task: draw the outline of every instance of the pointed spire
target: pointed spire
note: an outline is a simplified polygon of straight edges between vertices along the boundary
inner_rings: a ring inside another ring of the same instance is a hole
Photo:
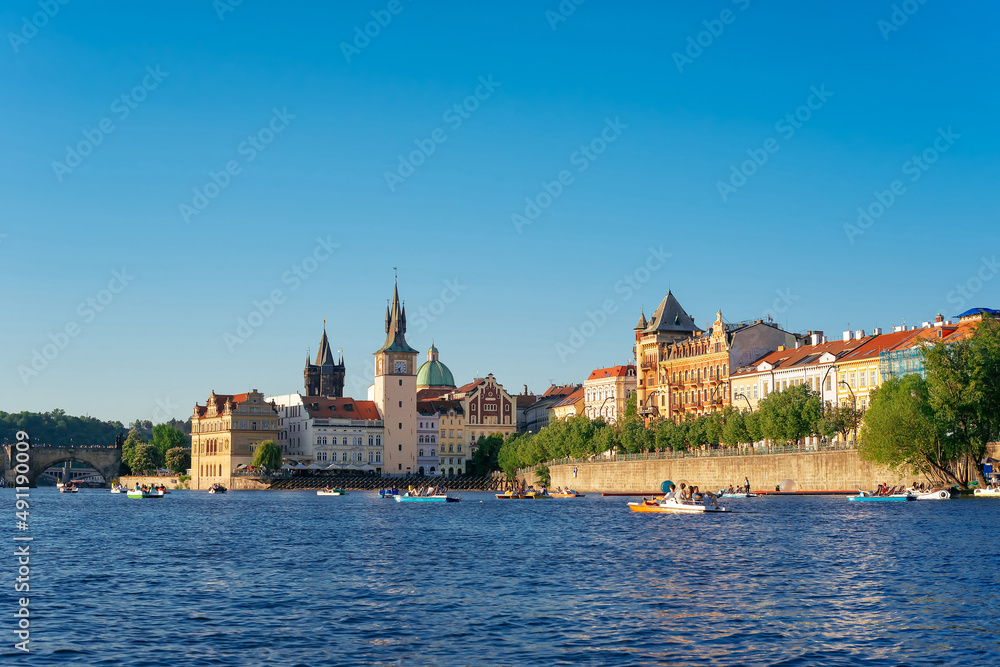
[[[641,315],[637,324],[634,328],[638,330],[645,329],[648,324],[644,314],[644,307],[641,311]]]
[[[307,347],[307,351],[305,363],[305,368],[308,369],[311,364],[310,351]]]
[[[325,319],[322,337],[315,362],[315,365],[321,366],[328,365],[334,365],[333,355],[330,346],[327,334],[325,328]]]
[[[385,322],[385,333],[388,334],[390,329],[390,322],[391,318],[389,302],[387,299],[386,309]]]
[[[398,292],[398,280],[394,280],[394,290],[391,305],[387,310],[386,331],[387,337],[385,343],[379,352],[391,349],[395,351],[416,352],[406,343],[404,335],[406,330],[405,309],[401,304]]]

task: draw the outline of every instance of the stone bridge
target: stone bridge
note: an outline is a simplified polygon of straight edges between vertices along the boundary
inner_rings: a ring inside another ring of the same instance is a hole
[[[39,476],[49,467],[67,461],[78,461],[89,465],[98,471],[109,485],[112,479],[118,477],[122,461],[120,447],[76,447],[32,446],[30,450],[30,456],[28,476],[29,486],[35,487]],[[15,445],[3,445],[1,464],[7,488],[15,486],[16,472],[12,469],[18,462],[13,458],[17,454]]]

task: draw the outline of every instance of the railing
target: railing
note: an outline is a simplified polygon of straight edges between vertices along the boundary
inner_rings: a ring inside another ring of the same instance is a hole
[[[766,445],[751,447],[710,447],[685,450],[667,450],[648,452],[617,454],[613,455],[597,454],[586,457],[566,457],[549,461],[547,465],[558,465],[620,461],[639,461],[738,456],[751,456],[829,451],[843,451],[856,449],[855,443],[823,442],[811,444],[779,445]],[[518,472],[532,471],[533,467],[520,469]]]

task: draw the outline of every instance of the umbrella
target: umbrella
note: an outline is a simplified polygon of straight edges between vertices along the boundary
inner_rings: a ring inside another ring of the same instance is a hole
[[[317,463],[312,463],[311,465],[307,466],[307,469],[316,470],[320,470],[324,469],[323,466],[322,466]]]
[[[294,469],[294,465],[293,467],[292,465],[287,463],[282,466],[281,467],[282,470],[289,470]]]
[[[331,463],[330,465],[326,467],[326,470],[335,470],[339,469],[336,463]]]
[[[300,463],[292,467],[292,469],[297,470],[306,470],[310,468]]]

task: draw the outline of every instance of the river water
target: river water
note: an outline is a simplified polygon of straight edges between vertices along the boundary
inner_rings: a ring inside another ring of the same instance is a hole
[[[548,501],[499,501],[488,493],[463,493],[458,504],[400,504],[363,491],[340,497],[317,497],[314,492],[173,493],[162,500],[136,500],[94,489],[71,495],[40,488],[31,491],[31,654],[14,650],[16,562],[9,554],[0,565],[8,595],[2,597],[2,657],[5,664],[336,665],[372,664],[457,665],[646,665],[878,665],[995,664],[1000,650],[999,500],[972,499],[902,503],[850,503],[841,497],[734,499],[725,503],[736,511],[729,515],[683,516],[630,513],[625,498],[592,496]],[[14,496],[11,489],[0,491],[0,505],[8,506],[7,544],[15,544]]]

